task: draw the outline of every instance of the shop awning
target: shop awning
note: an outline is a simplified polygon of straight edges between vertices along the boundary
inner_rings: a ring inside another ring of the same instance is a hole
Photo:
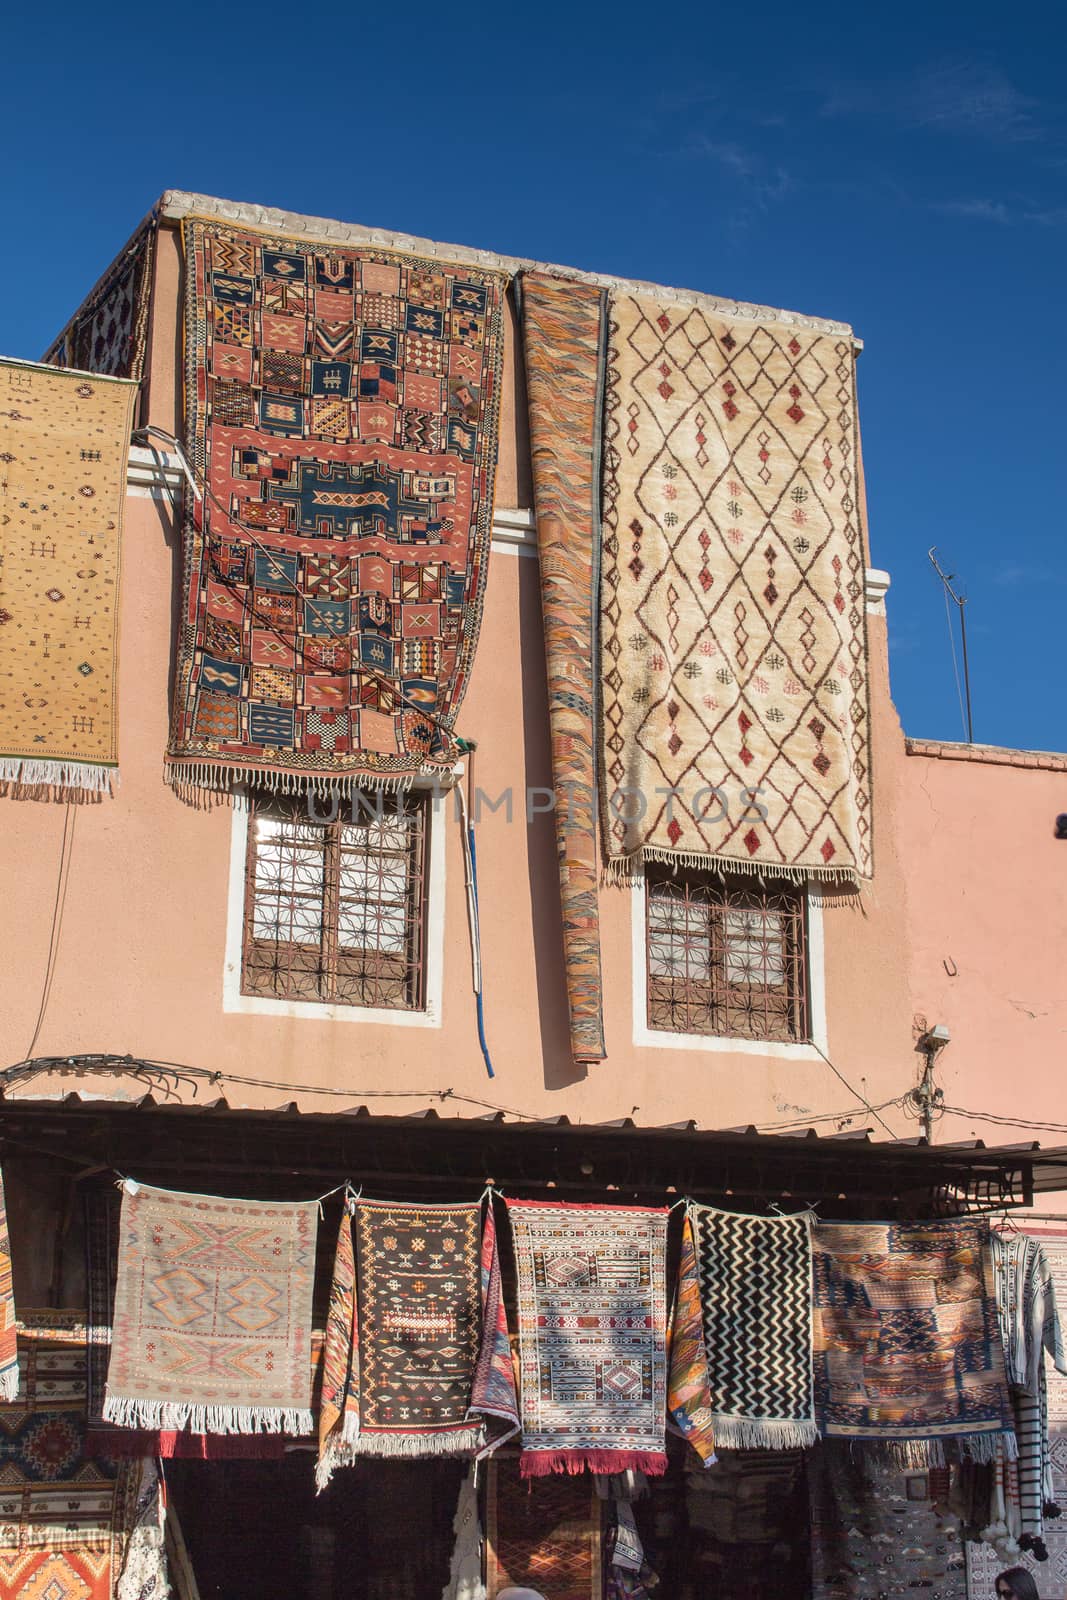
[[[867,1128],[821,1135],[815,1128],[779,1134],[748,1128],[704,1129],[691,1122],[645,1127],[628,1118],[613,1122],[573,1123],[566,1117],[517,1121],[500,1112],[484,1116],[449,1116],[446,1095],[441,1110],[386,1116],[361,1105],[331,1112],[303,1111],[293,1102],[267,1110],[238,1109],[221,1097],[202,1104],[161,1101],[152,1094],[129,1100],[91,1099],[72,1093],[56,1099],[11,1098],[0,1101],[0,1146],[6,1159],[47,1155],[74,1178],[109,1171],[178,1188],[209,1187],[218,1192],[315,1192],[349,1178],[377,1194],[445,1199],[477,1194],[488,1182],[507,1194],[615,1202],[669,1200],[686,1195],[744,1207],[756,1199],[790,1208],[816,1202],[824,1216],[911,1213],[1030,1206],[1035,1195],[1067,1188],[1067,1147],[1043,1149],[1036,1141],[992,1148],[980,1140],[947,1144],[875,1139]]]

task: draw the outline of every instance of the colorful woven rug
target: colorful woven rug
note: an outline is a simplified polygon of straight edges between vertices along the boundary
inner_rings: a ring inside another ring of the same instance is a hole
[[[675,1299],[670,1330],[670,1363],[667,1407],[669,1426],[691,1444],[705,1465],[712,1463],[716,1457],[707,1357],[704,1345],[703,1324],[698,1266],[692,1222],[688,1213],[684,1216]]]
[[[924,1600],[963,1600],[966,1588],[964,1548],[957,1521],[933,1495],[930,1472],[903,1472],[841,1441],[826,1441],[808,1456],[813,1600],[887,1600],[891,1597],[921,1595]]]
[[[103,1411],[112,1338],[114,1298],[117,1279],[120,1196],[110,1182],[105,1189],[86,1187],[84,1203],[87,1297],[87,1431],[85,1445],[87,1455],[115,1460],[128,1458],[247,1459],[284,1459],[285,1439],[279,1434],[235,1435],[209,1435],[198,1433],[125,1428],[104,1421]],[[315,1367],[313,1334],[313,1373]]]
[[[521,1476],[514,1458],[504,1457],[490,1463],[487,1496],[486,1588],[491,1600],[507,1587],[528,1587],[554,1600],[602,1600],[602,1507],[590,1480],[566,1476],[542,1478],[532,1484]]]
[[[607,291],[577,283],[526,274],[521,283],[531,452],[546,653],[552,766],[563,923],[564,955],[573,1057],[578,1063],[596,1062],[605,1056],[603,1026],[597,883],[595,747],[596,652],[600,549],[599,490]]]
[[[310,1348],[318,1204],[237,1200],[181,1193],[128,1183],[123,1194],[113,1334],[103,1418],[126,1427],[218,1433],[284,1432],[296,1436],[312,1432]]]
[[[901,1458],[941,1460],[943,1440],[954,1439],[973,1460],[993,1460],[1001,1434],[1008,1454],[1015,1455],[1013,1420],[997,1317],[987,1222],[960,1219],[917,1223],[824,1223],[813,1229],[815,1303],[814,1330],[816,1410],[822,1434],[879,1440],[902,1446]]]
[[[49,365],[139,381],[143,374],[147,342],[154,253],[157,229],[155,216],[145,220],[42,358]]]
[[[602,630],[604,788],[601,813],[609,867],[616,877],[635,875],[646,860],[848,880],[869,877],[872,869],[865,582],[852,334],[815,332],[803,323],[728,321],[701,307],[616,294],[612,301],[606,416]]]
[[[17,1400],[0,1404],[0,1600],[112,1600],[137,1516],[141,1462],[115,1465],[87,1460],[84,1453],[86,1382],[86,1330],[80,1313],[59,1311],[25,1312],[19,1339],[21,1375]]]
[[[127,462],[136,388],[130,383],[0,359],[0,792],[22,799],[79,800],[109,792],[117,764],[118,605]]]
[[[811,1223],[809,1215],[758,1217],[691,1204],[687,1212],[694,1234],[713,1433],[717,1446],[738,1449],[791,1449],[814,1444],[818,1437],[813,1396]]]
[[[186,222],[186,432],[194,470],[208,493],[186,536],[183,603],[168,774],[175,787],[226,790],[237,777],[284,789],[306,780],[347,789],[365,781],[406,782],[419,772],[440,773],[456,758],[453,730],[477,642],[490,539],[502,361],[502,302],[506,278],[498,272],[370,249],[345,249],[192,219]]]
[[[623,1472],[633,1468],[657,1475],[666,1471],[665,1438],[666,1385],[666,1210],[634,1207],[571,1206],[552,1202],[513,1202],[508,1205],[516,1261],[521,1364],[522,1472],[526,1477],[565,1471]]]
[[[17,1396],[19,1381],[19,1366],[13,1289],[10,1241],[2,1176],[0,1176],[0,1402],[14,1402]]]
[[[323,1426],[320,1436],[319,1484],[326,1483],[334,1467],[363,1455],[422,1457],[483,1452],[517,1430],[513,1381],[501,1368],[500,1333],[503,1307],[491,1212],[482,1235],[480,1205],[416,1205],[359,1200],[355,1208],[355,1280],[343,1225],[332,1289]],[[354,1290],[356,1335],[345,1367],[345,1327],[352,1327]],[[507,1352],[506,1326],[503,1322],[503,1353]]]

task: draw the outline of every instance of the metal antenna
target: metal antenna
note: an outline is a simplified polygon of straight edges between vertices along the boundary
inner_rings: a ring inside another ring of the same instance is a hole
[[[949,599],[958,607],[961,634],[964,692],[966,705],[965,716],[967,742],[973,744],[973,725],[966,629],[966,597],[957,593],[952,586],[955,576],[944,572],[936,558],[936,546],[929,548],[928,557],[944,588],[947,611]],[[955,667],[955,646],[950,622],[950,643],[952,648],[954,671]],[[957,671],[957,689],[959,692],[959,676]]]

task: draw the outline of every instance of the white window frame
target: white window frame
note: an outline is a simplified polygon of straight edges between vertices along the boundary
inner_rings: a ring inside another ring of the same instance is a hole
[[[223,1013],[282,1017],[297,1020],[310,1020],[438,1029],[442,1026],[446,879],[445,820],[449,791],[439,791],[441,804],[431,798],[427,807],[428,855],[426,879],[424,1001],[422,1009],[410,1010],[269,998],[242,993],[243,943],[250,802],[246,791],[235,792],[232,806],[226,942],[223,976]],[[424,787],[416,782],[415,793]],[[426,785],[429,796],[435,792]]]
[[[726,1036],[676,1032],[651,1028],[648,1022],[648,995],[646,909],[646,881],[643,874],[630,888],[633,1019],[633,1044],[638,1047],[745,1055],[796,1061],[818,1061],[828,1054],[825,985],[824,935],[822,897],[817,886],[810,879],[805,886],[807,929],[806,939],[808,1000],[811,1042],[791,1043]]]

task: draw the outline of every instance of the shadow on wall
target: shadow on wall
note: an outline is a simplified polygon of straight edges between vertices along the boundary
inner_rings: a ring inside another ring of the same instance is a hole
[[[562,1089],[587,1077],[586,1069],[575,1064],[572,1056],[563,952],[563,934],[555,828],[552,813],[541,813],[527,823],[527,857],[535,962],[535,975],[545,1087],[550,1090]],[[552,787],[546,677],[538,562],[519,556],[519,609],[525,779],[528,789]]]

